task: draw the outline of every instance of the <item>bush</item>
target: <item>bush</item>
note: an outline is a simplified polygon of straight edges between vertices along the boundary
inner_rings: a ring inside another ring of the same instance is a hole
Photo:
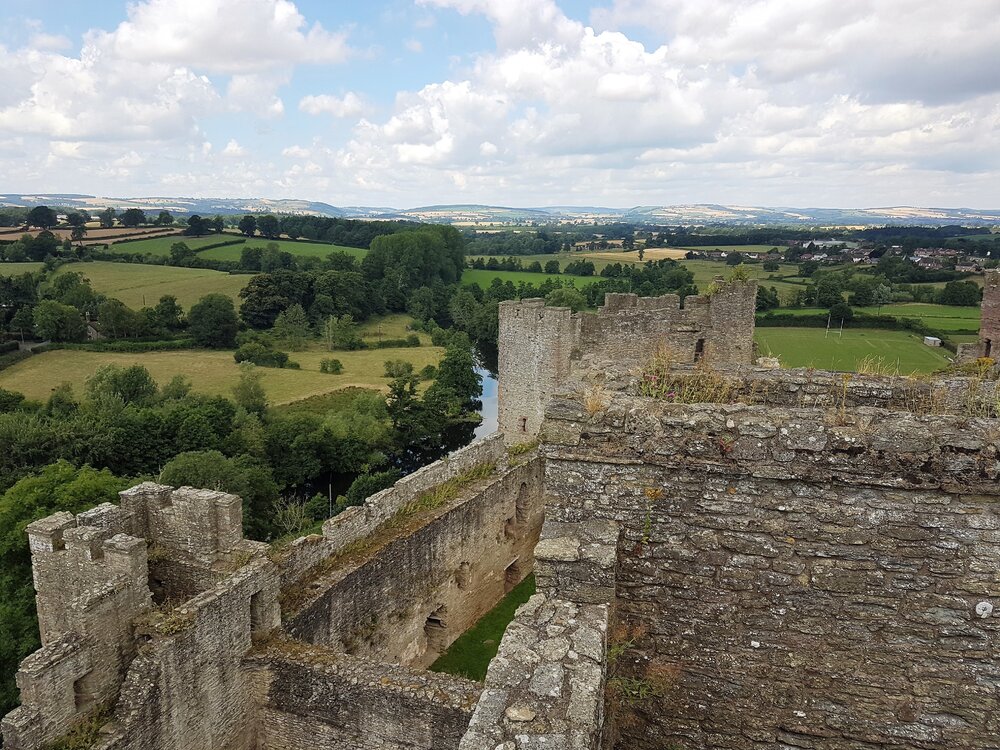
[[[289,366],[288,354],[277,350],[272,349],[259,342],[248,342],[237,349],[234,354],[234,358],[237,363],[249,362],[255,365],[266,367],[284,368]]]
[[[323,359],[320,363],[320,372],[330,374],[340,374],[343,370],[343,366],[340,360],[336,359]]]
[[[84,343],[67,343],[50,347],[63,349],[100,352],[142,353],[146,352],[169,351],[189,349],[195,345],[191,337],[177,338],[179,339],[143,341],[128,340],[112,341],[96,341]],[[36,346],[35,352],[40,351]]]
[[[437,369],[434,365],[430,365],[430,364],[423,367],[419,373],[420,378],[425,381],[429,380],[433,380],[437,375]]]
[[[3,354],[18,350],[19,346],[18,341],[10,341],[0,342],[0,354]]]
[[[412,374],[413,370],[412,363],[398,359],[386,361],[384,364],[386,378],[397,378]]]

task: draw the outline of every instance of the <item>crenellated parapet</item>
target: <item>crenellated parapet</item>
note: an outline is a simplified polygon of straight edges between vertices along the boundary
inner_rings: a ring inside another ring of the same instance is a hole
[[[595,360],[609,360],[626,369],[639,366],[658,352],[666,352],[675,363],[701,363],[717,369],[737,369],[749,366],[753,360],[753,338],[757,287],[754,280],[726,282],[718,279],[704,295],[681,298],[674,294],[645,298],[634,294],[608,293],[604,305],[595,313],[574,313],[567,308],[546,307],[540,298],[501,302],[499,313],[499,429],[509,443],[528,443],[537,438],[545,405],[559,386],[568,380],[577,362],[585,356]]]

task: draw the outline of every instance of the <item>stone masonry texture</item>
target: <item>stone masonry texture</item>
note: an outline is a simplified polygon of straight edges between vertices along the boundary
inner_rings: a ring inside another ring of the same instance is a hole
[[[1000,682],[997,560],[1000,540],[1000,430],[995,419],[928,417],[863,408],[832,415],[828,410],[742,406],[669,404],[616,393],[605,410],[593,415],[574,397],[553,401],[546,412],[546,524],[607,520],[622,527],[616,586],[616,618],[628,640],[623,678],[648,685],[649,696],[618,707],[619,748],[816,748],[822,750],[996,748],[1000,722],[997,693]]]

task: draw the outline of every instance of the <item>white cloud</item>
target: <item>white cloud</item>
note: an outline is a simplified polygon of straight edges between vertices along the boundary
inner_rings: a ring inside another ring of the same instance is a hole
[[[229,141],[220,154],[226,157],[244,157],[247,153],[246,149],[239,144],[235,139],[230,139]]]
[[[324,94],[320,95],[308,95],[301,99],[298,109],[311,115],[317,115],[326,113],[338,118],[343,118],[357,116],[365,111],[365,104],[362,98],[353,92],[348,92],[342,97]]]
[[[258,72],[299,63],[340,63],[351,55],[345,32],[329,32],[317,23],[310,25],[290,0],[149,0],[128,6],[128,19],[111,32],[94,32],[92,43],[110,52],[120,59],[144,63],[154,62],[185,66],[216,73],[241,73]]]
[[[415,39],[409,39],[404,43],[404,47],[409,51],[413,53],[418,54],[423,52],[423,44],[419,40]]]
[[[307,149],[297,145],[292,145],[282,150],[282,155],[286,157],[298,159],[304,159],[310,157],[310,151]]]
[[[29,40],[29,47],[37,50],[52,51],[64,50],[72,47],[72,43],[70,39],[62,35],[57,35],[45,33],[38,33],[32,35]]]

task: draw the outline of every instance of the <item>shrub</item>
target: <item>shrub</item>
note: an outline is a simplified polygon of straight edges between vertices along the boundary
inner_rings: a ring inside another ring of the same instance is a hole
[[[237,349],[234,354],[234,358],[237,363],[249,362],[255,365],[266,367],[284,368],[290,366],[287,353],[272,349],[259,342],[248,342]]]
[[[330,374],[340,374],[343,370],[343,365],[339,359],[323,359],[320,363],[320,372]]]
[[[437,368],[433,365],[427,364],[419,373],[419,375],[422,380],[433,380],[437,375]]]
[[[386,361],[384,365],[385,369],[385,377],[390,378],[397,378],[406,376],[413,372],[413,367],[412,363],[398,359]]]

